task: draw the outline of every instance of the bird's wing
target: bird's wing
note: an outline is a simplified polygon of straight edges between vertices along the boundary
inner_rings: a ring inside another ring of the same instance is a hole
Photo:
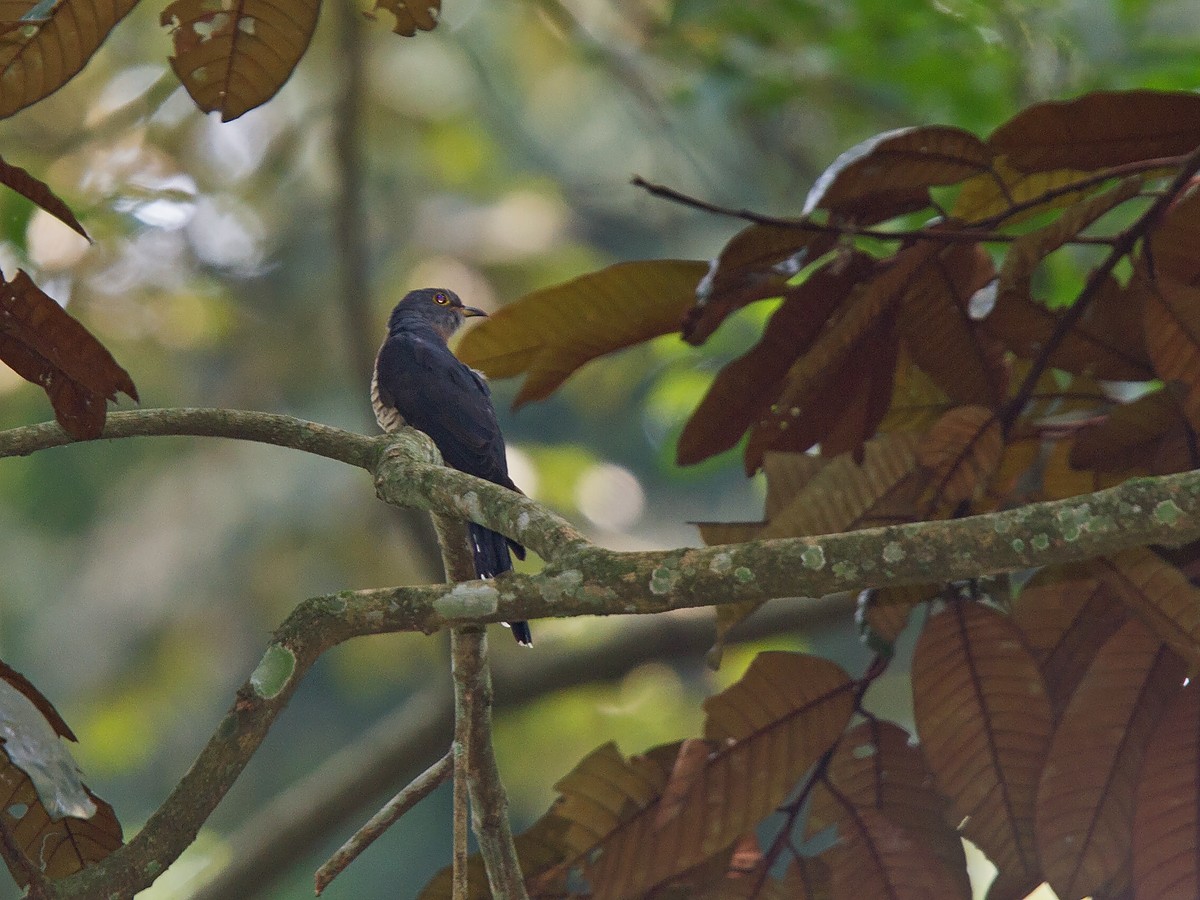
[[[517,491],[508,475],[504,443],[486,383],[478,374],[455,358],[446,346],[435,339],[414,335],[394,335],[385,342],[377,359],[376,376],[380,403],[396,409],[408,424],[428,434],[438,447],[446,464]]]

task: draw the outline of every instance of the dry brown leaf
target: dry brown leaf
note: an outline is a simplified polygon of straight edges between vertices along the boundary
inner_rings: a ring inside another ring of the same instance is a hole
[[[36,286],[23,270],[9,283],[0,274],[0,359],[25,379],[44,388],[54,408],[57,421],[75,439],[97,438],[102,433],[106,417],[106,403],[122,392],[136,400],[137,392],[132,380],[97,339],[47,295]]]
[[[1042,570],[1024,587],[1012,606],[1012,620],[1022,633],[1036,657],[1043,676],[1056,721],[1061,714],[1101,647],[1126,622],[1125,610],[1094,565],[1077,565]]]
[[[1103,645],[1070,701],[1054,733],[1038,788],[1036,830],[1039,854],[1046,879],[1059,897],[1083,897],[1108,889],[1120,876],[1131,845],[1134,794],[1145,751],[1159,716],[1181,684],[1186,666],[1151,632],[1136,621],[1129,621]]]
[[[978,406],[959,406],[944,414],[922,439],[917,449],[918,462],[931,472],[931,493],[935,505],[954,505],[973,498],[982,490],[1000,462],[1004,449],[1004,438],[998,418],[990,409]]]
[[[163,9],[159,23],[171,29],[175,55],[169,58],[172,67],[197,106],[204,112],[219,111],[224,122],[232,120],[272,98],[289,78],[311,40],[320,8],[320,0],[242,0],[228,6],[208,0],[175,0]]]
[[[431,31],[437,26],[442,0],[376,0],[375,10],[383,9],[389,11],[395,18],[394,33],[408,37],[414,36],[418,30]]]
[[[45,183],[33,177],[24,169],[10,164],[0,159],[0,182],[27,199],[71,228],[83,237],[88,238],[87,233],[65,202],[55,195]],[[0,76],[1,85],[3,76]]]
[[[1180,397],[1183,410],[1193,429],[1200,428],[1200,288],[1189,286],[1162,276],[1146,293],[1144,312],[1144,324],[1146,344],[1157,374],[1165,381],[1177,381],[1184,389]]]
[[[786,289],[788,280],[816,261],[833,247],[835,242],[831,236],[809,229],[764,225],[750,225],[734,236],[711,264],[709,272],[696,287],[695,304],[683,318],[682,331],[685,340],[696,345],[702,344],[730,314],[752,302],[782,295]]]
[[[1157,226],[1149,231],[1135,272],[1150,279],[1150,273],[1157,277],[1165,277],[1186,285],[1195,286],[1200,275],[1200,256],[1195,252],[1197,237],[1200,232],[1200,192],[1193,190],[1169,206]]]
[[[902,346],[893,381],[893,395],[887,412],[878,427],[878,431],[887,433],[901,431],[924,432],[943,414],[954,405],[943,390],[936,384],[930,376],[914,364],[910,354]]]
[[[136,4],[137,0],[114,0],[103,2],[96,0],[60,0],[47,8],[45,18],[25,20],[19,27],[5,30],[0,37],[0,118],[7,117],[56,91],[81,70],[112,29]],[[33,0],[0,0],[0,21],[17,22],[41,5]]]
[[[893,645],[907,625],[912,612],[918,606],[935,598],[939,592],[939,585],[927,584],[867,590],[859,594],[856,612],[856,620],[870,647],[876,648],[882,643],[885,650]]]
[[[1099,185],[1094,184],[1077,191],[1059,192],[1087,177],[1089,173],[1068,169],[1043,172],[1025,173],[1014,170],[1002,157],[993,161],[993,173],[975,176],[964,182],[951,211],[952,218],[969,223],[999,219],[1006,225],[1014,225],[1052,210],[1068,207],[1098,189]]]
[[[871,224],[930,206],[929,188],[956,183],[990,169],[992,154],[978,137],[962,129],[945,126],[922,126],[899,129],[878,134],[842,153],[819,177],[807,196],[803,212],[807,215],[817,209],[827,210],[832,216],[865,224]]]
[[[1133,827],[1133,878],[1139,900],[1171,900],[1175,898],[1200,896],[1200,857],[1196,854],[1200,841],[1200,747],[1200,687],[1193,683],[1180,690],[1170,702],[1147,747],[1136,791]]]
[[[1042,881],[1033,838],[1034,804],[1038,780],[1051,733],[1051,707],[1037,664],[1012,621],[974,602],[957,601],[929,619],[917,643],[912,665],[914,713],[922,748],[941,792],[948,798],[956,817],[965,821],[961,831],[987,854],[1007,878],[1018,880],[1028,891]]]
[[[660,260],[617,264],[559,285],[533,292],[509,304],[469,331],[456,348],[460,359],[491,377],[502,378],[526,373],[526,379],[514,401],[514,407],[549,396],[576,370],[592,359],[676,330],[707,267],[703,262]]]
[[[909,734],[894,723],[870,719],[847,731],[831,760],[825,780],[834,789],[815,792],[808,828],[810,834],[836,823],[840,838],[851,842],[844,856],[830,855],[836,883],[854,879],[844,870],[876,867],[883,870],[872,877],[889,884],[903,878],[904,890],[913,890],[922,884],[937,897],[971,897],[971,890],[962,843],[955,829],[946,822],[949,812],[946,800],[935,790],[932,777],[920,749],[909,743]],[[891,870],[884,864],[861,859],[862,846],[898,838],[891,830],[874,828],[863,812],[877,812],[907,840],[918,846],[923,867],[931,871],[928,881],[915,880],[904,870]],[[870,890],[853,892],[841,889],[836,896],[854,897],[885,896],[882,892]]]
[[[850,293],[856,284],[868,277],[876,264],[868,255],[857,253],[847,259],[828,264],[795,287],[787,288],[783,302],[768,322],[758,343],[741,357],[726,365],[718,374],[700,404],[689,419],[680,437],[677,450],[677,462],[681,465],[691,465],[734,446],[741,437],[769,408],[779,393],[784,378],[795,361],[809,349],[827,320]]]
[[[1126,549],[1097,561],[1098,571],[1121,602],[1147,625],[1157,636],[1194,665],[1200,661],[1200,588],[1195,587],[1180,570],[1144,546]]]
[[[986,141],[990,149],[1017,170],[1027,172],[1066,169],[1091,170],[1191,152],[1200,142],[1200,95],[1190,92],[1164,92],[1149,90],[1099,91],[1066,101],[1039,103],[1023,110],[996,130]]]
[[[599,841],[600,853],[589,870],[596,899],[639,896],[729,847],[766,817],[795,787],[800,778],[842,732],[854,707],[853,682],[838,666],[826,660],[794,653],[766,652],[758,655],[740,681],[705,703],[708,718],[704,737],[718,746],[679,804],[679,813],[663,828],[656,827],[657,805],[647,805]],[[603,824],[615,821],[609,812]],[[603,829],[590,826],[596,835]]]
[[[1189,427],[1176,396],[1176,390],[1168,387],[1117,407],[1104,420],[1077,431],[1069,456],[1070,466],[1105,473],[1162,475],[1189,470],[1197,465],[1191,455]]]

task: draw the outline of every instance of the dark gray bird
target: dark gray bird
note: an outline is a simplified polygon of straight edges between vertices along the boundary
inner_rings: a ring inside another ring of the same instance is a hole
[[[378,424],[388,433],[405,424],[426,433],[434,442],[447,465],[519,492],[508,474],[505,448],[487,384],[481,375],[458,360],[449,349],[446,342],[467,317],[487,316],[481,309],[465,306],[457,295],[446,289],[427,288],[410,292],[395,307],[389,319],[387,335],[377,355],[371,386],[371,401]],[[526,552],[521,545],[473,522],[467,525],[477,576],[490,579],[512,569],[510,551],[523,560]],[[530,628],[525,621],[510,623],[518,643],[532,645]]]

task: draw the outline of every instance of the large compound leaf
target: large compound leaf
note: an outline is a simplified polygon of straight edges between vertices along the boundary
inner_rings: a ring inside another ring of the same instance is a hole
[[[976,136],[962,129],[944,126],[925,126],[899,129],[878,134],[842,153],[819,177],[808,194],[803,211],[805,216],[818,209],[827,210],[835,217],[869,224],[928,207],[930,203],[929,187],[953,184],[990,169],[992,153]]]
[[[1139,900],[1170,900],[1200,895],[1200,798],[1200,687],[1193,683],[1180,690],[1168,706],[1146,750],[1137,787],[1133,827],[1133,872]]]
[[[1042,570],[1024,587],[1012,606],[1012,620],[1021,631],[1038,661],[1056,719],[1060,716],[1102,645],[1127,621],[1125,610],[1096,567],[1076,565]]]
[[[1090,170],[1187,153],[1200,144],[1200,95],[1189,92],[1163,92],[1148,90],[1094,92],[1069,101],[1040,103],[1023,110],[999,128],[987,140],[988,147],[1015,169],[1026,172],[1068,169]]]
[[[1098,561],[1099,571],[1118,598],[1153,630],[1157,637],[1194,664],[1200,661],[1200,592],[1178,568],[1144,546],[1126,549]]]
[[[104,346],[51,298],[39,289],[23,270],[9,283],[0,274],[0,359],[25,379],[44,388],[51,401],[59,424],[75,439],[96,438],[102,433],[106,417],[106,403],[123,393],[137,400],[136,389],[127,372],[118,365]]]
[[[204,112],[219,111],[223,121],[230,121],[269,100],[287,81],[306,49],[314,31],[320,6],[317,0],[175,0],[162,11],[160,23],[171,28],[175,52],[169,62],[197,106]]]
[[[462,360],[493,378],[528,373],[513,406],[547,397],[577,369],[591,359],[678,329],[681,317],[693,301],[695,286],[707,271],[704,262],[663,260],[617,264],[559,285],[530,293],[503,308],[468,332],[456,349]]]
[[[0,0],[0,22],[21,24],[0,31],[0,118],[7,117],[54,92],[80,71],[111,30],[136,4],[137,0],[65,0],[49,5],[28,0]]]
[[[961,830],[988,855],[1003,876],[1031,889],[1042,880],[1034,846],[1033,823],[1037,782],[1051,734],[1051,708],[1037,664],[1011,620],[974,602],[958,601],[929,619],[917,643],[912,666],[914,714],[923,749],[940,791],[949,798],[956,817],[966,821]]]
[[[839,843],[829,854],[839,897],[890,896],[878,887],[886,885],[895,893],[926,891],[937,897],[971,897],[962,842],[948,820],[949,811],[946,800],[934,789],[933,780],[920,749],[909,742],[909,734],[894,723],[869,719],[846,732],[828,766],[824,788],[815,792],[808,825],[809,834],[833,824],[838,827]],[[910,864],[898,866],[891,857],[897,844],[909,844]]]
[[[1129,621],[1104,644],[1070,701],[1055,731],[1038,789],[1036,828],[1038,847],[1044,875],[1059,897],[1084,897],[1109,889],[1120,879],[1131,844],[1134,794],[1144,755],[1159,716],[1182,682],[1185,666],[1154,634],[1136,621]]]
[[[671,776],[681,782],[662,791],[664,803],[655,803],[637,812],[599,844],[600,855],[589,870],[596,898],[637,897],[731,846],[774,810],[793,789],[804,774],[841,734],[854,708],[853,682],[837,665],[820,658],[785,652],[765,652],[758,655],[741,680],[704,704],[708,717],[704,735],[715,747],[700,766],[689,766]]]

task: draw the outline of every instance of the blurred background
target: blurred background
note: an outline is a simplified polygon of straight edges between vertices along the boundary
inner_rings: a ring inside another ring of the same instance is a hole
[[[231,124],[198,113],[171,73],[160,4],[145,2],[118,27],[80,76],[50,98],[0,123],[2,156],[45,180],[72,206],[95,240],[91,245],[11,192],[0,193],[0,269],[23,268],[96,333],[134,377],[144,406],[219,406],[281,412],[374,434],[367,392],[370,366],[390,305],[415,286],[447,286],[484,309],[620,259],[712,257],[739,225],[672,206],[628,185],[634,173],[722,204],[795,215],[813,178],[845,148],[885,128],[944,122],[986,133],[1027,103],[1103,87],[1200,87],[1200,2],[1116,0],[813,0],[446,0],[438,30],[404,40],[342,0],[328,0],[310,51],[277,97]],[[74,751],[93,790],[111,802],[130,836],[187,769],[261,654],[271,631],[301,599],[328,591],[434,580],[440,572],[427,524],[381,505],[363,472],[275,447],[175,437],[69,447],[0,463],[0,656],[46,692],[81,738]],[[449,713],[445,636],[396,635],[355,641],[332,652],[312,672],[255,760],[191,849],[144,897],[227,896],[310,897],[312,872],[382,801],[445,748],[436,722],[421,745],[416,724]],[[588,366],[549,401],[510,411],[515,382],[493,385],[516,482],[610,548],[698,545],[691,521],[759,518],[763,486],[744,477],[736,451],[686,471],[673,465],[675,436],[717,369],[752,344],[772,305],[759,303],[733,318],[701,349],[670,336]],[[701,699],[738,676],[751,650],[729,651],[718,674],[703,665],[711,614],[695,613],[667,626],[619,619],[535,623],[536,650],[522,654],[497,628],[498,750],[519,828],[545,811],[555,781],[589,750],[612,738],[628,753],[698,732]],[[331,898],[410,897],[449,860],[449,796],[443,789],[390,832],[327,890]],[[809,647],[858,665],[854,629],[842,603],[831,615],[768,619],[758,646]],[[372,744],[402,735],[413,744],[402,768],[374,772],[375,787],[326,797],[320,787],[367,767]],[[43,393],[0,368],[0,424],[7,428],[53,417]],[[271,852],[258,844],[307,818],[315,801],[325,824]],[[875,701],[903,719],[903,686],[884,680]],[[209,883],[227,866],[250,859],[241,881]]]

